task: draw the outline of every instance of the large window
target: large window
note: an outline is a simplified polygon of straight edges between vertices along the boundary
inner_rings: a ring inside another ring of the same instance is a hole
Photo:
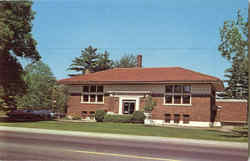
[[[164,102],[165,100],[164,104],[191,104],[191,86],[189,85],[166,85],[165,88],[165,93],[164,98],[165,96]]]
[[[84,87],[83,85],[82,97],[81,102],[84,103],[104,103],[104,97],[103,86],[101,85],[85,85]]]

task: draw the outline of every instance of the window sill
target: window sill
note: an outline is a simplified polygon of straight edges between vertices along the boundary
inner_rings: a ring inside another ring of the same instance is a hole
[[[192,104],[162,104],[165,106],[192,106]]]
[[[79,102],[82,104],[104,104],[104,102]]]

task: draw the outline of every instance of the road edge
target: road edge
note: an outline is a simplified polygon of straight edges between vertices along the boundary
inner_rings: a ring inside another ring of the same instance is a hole
[[[148,142],[154,142],[184,144],[189,144],[208,147],[214,147],[233,148],[248,149],[248,143],[231,142],[221,141],[216,141],[200,140],[194,139],[174,138],[167,137],[149,136],[128,135],[120,134],[99,133],[89,132],[68,131],[60,130],[51,130],[47,129],[31,128],[16,127],[0,126],[0,131],[22,132],[28,133],[47,134],[58,135],[87,137],[92,138],[98,138],[109,139],[137,141]]]

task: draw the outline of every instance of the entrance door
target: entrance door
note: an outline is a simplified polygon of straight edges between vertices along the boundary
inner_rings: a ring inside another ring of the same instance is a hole
[[[132,114],[135,110],[135,105],[136,101],[132,100],[127,100],[123,101],[123,114]]]

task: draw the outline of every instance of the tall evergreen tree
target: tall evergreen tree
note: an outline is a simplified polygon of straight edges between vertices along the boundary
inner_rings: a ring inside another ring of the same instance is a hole
[[[106,50],[104,53],[99,55],[98,62],[97,62],[98,64],[96,70],[97,71],[101,71],[105,70],[110,69],[113,67],[113,61],[109,58],[109,54]]]
[[[114,66],[114,67],[121,68],[129,68],[136,67],[137,63],[137,59],[135,55],[131,54],[125,54],[119,61],[115,61]]]
[[[244,19],[245,18],[241,15],[240,10],[238,10],[237,15],[237,19],[235,20],[225,21],[223,26],[224,27],[220,28],[221,43],[218,48],[221,53],[223,57],[230,61],[232,65],[233,66],[225,71],[225,75],[228,79],[226,81],[228,84],[228,88],[226,88],[226,93],[227,91],[228,95],[234,98],[241,98],[246,99],[248,96],[248,21]]]
[[[68,70],[72,70],[78,72],[82,72],[84,75],[87,69],[89,72],[96,72],[112,68],[113,62],[109,57],[109,53],[106,51],[103,53],[97,53],[97,48],[92,48],[94,47],[90,46],[87,49],[86,47],[84,51],[83,49],[81,56],[75,58],[72,62],[73,62],[68,69]]]
[[[98,64],[97,62],[98,56],[96,52],[97,52],[97,48],[92,48],[94,47],[90,46],[89,47],[82,51],[81,56],[75,58],[72,62],[73,62],[68,69],[69,70],[71,70],[79,72],[79,71],[83,73],[81,74],[85,74],[86,70],[89,70],[91,72],[95,72]]]
[[[1,1],[0,4],[0,87],[2,91],[1,98],[9,107],[14,107],[15,103],[13,98],[17,95],[23,95],[25,88],[25,84],[22,79],[23,69],[20,63],[16,57],[29,58],[35,62],[40,59],[40,55],[36,49],[36,42],[33,38],[31,32],[32,26],[32,22],[35,13],[32,10],[32,2],[29,0],[24,0],[22,1]]]

